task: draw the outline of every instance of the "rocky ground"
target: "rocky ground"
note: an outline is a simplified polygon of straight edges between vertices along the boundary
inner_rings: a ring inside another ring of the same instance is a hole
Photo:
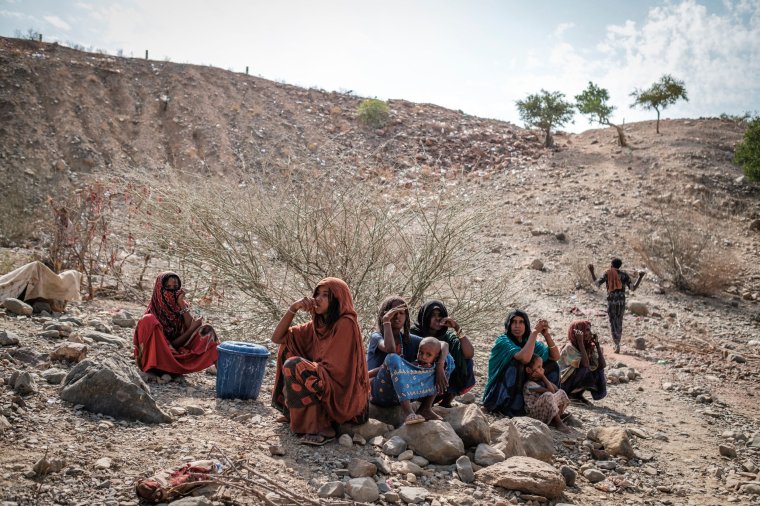
[[[477,387],[446,417],[449,423],[424,423],[410,433],[395,434],[379,421],[324,447],[303,446],[280,424],[269,406],[273,372],[269,367],[258,401],[217,400],[214,376],[203,373],[148,384],[154,402],[144,409],[174,422],[154,424],[128,421],[87,410],[88,398],[71,403],[62,388],[67,374],[78,375],[87,361],[129,364],[133,318],[142,313],[146,293],[127,281],[132,291],[100,290],[91,302],[71,303],[63,315],[19,315],[27,309],[7,307],[0,315],[0,500],[18,504],[136,504],[135,480],[207,456],[221,461],[226,474],[242,462],[264,477],[253,480],[260,496],[230,485],[207,501],[248,504],[295,502],[344,504],[364,500],[429,504],[760,504],[760,409],[757,373],[760,360],[760,187],[748,183],[730,159],[742,125],[718,119],[663,120],[658,136],[651,121],[624,126],[631,146],[619,148],[610,129],[558,135],[556,150],[542,150],[536,133],[429,105],[391,101],[393,123],[377,132],[358,125],[353,112],[361,98],[293,87],[215,69],[88,54],[44,44],[0,39],[0,64],[9,71],[0,76],[0,168],[4,179],[1,239],[40,248],[44,228],[33,213],[49,193],[71,192],[91,176],[184,170],[236,184],[290,170],[333,170],[400,209],[411,196],[426,202],[454,200],[497,210],[470,247],[486,256],[471,282],[506,275],[504,314],[515,305],[548,320],[559,342],[572,319],[590,319],[608,351],[610,394],[592,408],[572,405],[573,431],[567,435],[528,422],[485,417],[478,408],[489,351],[502,322],[466,330],[476,345]],[[679,214],[680,228],[708,235],[710,244],[734,265],[730,286],[709,297],[683,293],[648,268],[634,244],[656,232],[659,220]],[[595,263],[599,274],[612,256],[623,256],[625,269],[648,272],[626,311],[622,354],[610,352],[603,293],[590,289],[585,264]],[[223,338],[242,335],[240,315],[226,307],[203,310]],[[2,273],[35,257],[32,251],[18,247],[0,250]],[[435,434],[453,452],[442,457],[421,443],[425,434]],[[167,259],[152,259],[146,276],[163,269]],[[263,336],[247,337],[273,349]],[[165,108],[159,99],[167,92],[171,99]],[[407,449],[392,436],[406,436]],[[138,272],[145,252],[136,253]],[[128,365],[121,376],[135,375]]]

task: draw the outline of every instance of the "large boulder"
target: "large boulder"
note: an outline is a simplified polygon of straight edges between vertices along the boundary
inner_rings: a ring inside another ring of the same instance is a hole
[[[12,332],[4,330],[0,330],[0,346],[10,346],[19,344],[19,339],[17,335]]]
[[[488,466],[493,465],[506,459],[504,453],[498,449],[486,444],[479,444],[476,449],[474,457],[474,462],[480,466]]]
[[[148,387],[142,380],[133,366],[118,358],[106,358],[100,363],[85,359],[71,370],[64,380],[60,395],[61,399],[76,404],[82,405],[89,411],[123,419],[141,421],[147,423],[171,422],[171,417],[159,408]]]
[[[16,393],[23,395],[27,395],[35,393],[38,391],[37,383],[33,374],[27,371],[17,371],[12,374],[10,383]]]
[[[488,444],[491,440],[490,428],[487,419],[478,406],[473,404],[449,408],[444,408],[438,407],[434,409],[436,413],[443,417],[445,422],[449,423],[457,434],[462,440],[466,447],[471,447],[483,443]]]
[[[607,453],[614,456],[622,456],[630,459],[635,456],[634,451],[627,434],[626,430],[622,427],[598,427],[589,430],[587,437],[592,440],[602,444]]]
[[[374,405],[370,401],[369,406],[369,415],[370,419],[374,419],[394,427],[399,427],[404,423],[406,416],[401,406],[382,407]],[[414,411],[418,407],[419,403],[413,401],[412,408]]]
[[[452,464],[465,453],[464,443],[448,423],[441,421],[427,421],[427,422],[410,425],[404,425],[392,433],[392,435],[401,437],[416,454],[420,455],[432,463],[437,464]]]
[[[122,310],[112,316],[112,323],[120,327],[129,328],[133,328],[136,326],[136,322],[133,316],[129,312]]]
[[[629,311],[635,315],[640,316],[647,316],[649,313],[648,307],[645,302],[635,301],[631,301],[628,307]]]
[[[526,456],[526,452],[524,447],[518,430],[511,418],[502,418],[495,421],[491,426],[491,439],[495,442],[494,447],[502,452],[506,458],[514,456]]]
[[[511,490],[517,490],[524,493],[539,495],[551,499],[560,496],[565,488],[565,481],[561,473],[550,464],[528,457],[512,457],[504,461],[479,470],[475,473],[477,481]]]
[[[526,456],[547,462],[551,462],[555,451],[553,438],[551,430],[547,425],[540,421],[529,417],[516,417],[512,419],[518,431]]]

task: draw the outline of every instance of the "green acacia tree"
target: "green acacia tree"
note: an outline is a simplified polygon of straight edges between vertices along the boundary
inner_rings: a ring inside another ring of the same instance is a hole
[[[537,127],[544,131],[545,135],[545,139],[544,143],[545,147],[552,147],[554,143],[551,131],[554,128],[562,126],[572,119],[574,114],[574,106],[572,103],[565,101],[565,95],[560,92],[549,92],[542,89],[540,93],[530,95],[523,100],[515,101],[521,118],[527,127]]]
[[[595,121],[600,124],[615,128],[617,132],[619,145],[625,147],[627,144],[622,127],[610,122],[610,117],[616,108],[608,103],[609,95],[607,89],[599,87],[589,80],[588,87],[580,94],[575,96],[577,110],[582,114],[589,116],[589,122],[591,123]]]
[[[742,142],[737,145],[735,155],[735,162],[742,167],[744,174],[752,181],[760,181],[760,116],[757,116],[749,122],[744,134]]]
[[[632,107],[638,106],[648,110],[655,109],[657,114],[656,133],[660,133],[659,128],[660,114],[662,110],[682,99],[688,101],[687,93],[683,81],[676,79],[669,74],[665,74],[649,88],[644,90],[635,89],[630,95],[635,99]]]

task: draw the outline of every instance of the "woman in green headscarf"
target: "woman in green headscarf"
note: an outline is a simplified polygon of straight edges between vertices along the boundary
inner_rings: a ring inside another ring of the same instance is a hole
[[[558,363],[560,353],[549,332],[548,322],[540,319],[532,331],[527,313],[520,310],[514,310],[505,319],[505,333],[498,337],[491,351],[488,370],[488,379],[483,396],[483,405],[488,411],[500,413],[509,416],[521,416],[525,414],[523,393],[524,371],[525,364],[529,363],[534,353],[542,358],[547,379],[559,387],[560,383]],[[537,340],[540,333],[547,343],[545,344]]]

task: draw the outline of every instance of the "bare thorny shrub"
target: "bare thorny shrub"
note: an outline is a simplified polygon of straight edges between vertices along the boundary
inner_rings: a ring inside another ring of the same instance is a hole
[[[312,181],[304,187],[290,182],[276,187],[255,186],[243,189],[203,183],[203,191],[195,191],[198,185],[178,184],[153,186],[143,206],[153,240],[149,246],[154,257],[172,256],[186,268],[191,267],[211,285],[234,288],[246,296],[248,303],[237,311],[250,333],[260,335],[269,333],[290,303],[312,291],[321,278],[332,276],[345,280],[351,289],[361,325],[366,334],[376,320],[377,305],[388,294],[399,294],[405,297],[413,310],[427,297],[443,298],[452,314],[469,330],[490,329],[503,315],[506,283],[501,279],[474,280],[483,260],[474,237],[478,228],[488,221],[489,211],[458,205],[434,205],[427,209],[415,200],[402,207],[388,205],[369,188],[327,181]]]
[[[713,295],[725,289],[734,283],[739,272],[737,257],[722,245],[722,239],[715,231],[720,229],[720,223],[713,218],[696,213],[692,210],[672,207],[667,209],[661,207],[659,215],[653,222],[654,227],[651,233],[633,240],[634,249],[640,254],[648,268],[657,276],[670,282],[676,289],[702,295]]]

